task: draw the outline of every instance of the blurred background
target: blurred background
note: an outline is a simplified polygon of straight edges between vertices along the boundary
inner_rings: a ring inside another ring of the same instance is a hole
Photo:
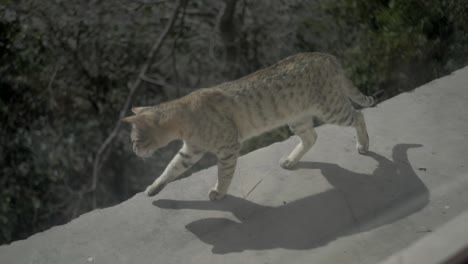
[[[383,92],[382,99],[386,99],[467,65],[468,55],[468,1],[454,0],[228,0],[221,1],[189,0],[113,0],[0,0],[0,245],[24,238],[55,225],[65,223],[85,212],[117,204],[140,192],[159,175],[181,144],[176,142],[157,152],[149,159],[141,160],[132,153],[129,135],[130,128],[118,122],[120,117],[128,115],[130,107],[152,105],[180,97],[194,90],[232,80],[272,64],[297,52],[316,51],[331,53],[341,60],[350,77],[363,92],[370,95],[378,91]],[[244,153],[290,137],[287,129],[281,128],[246,143],[243,148]],[[193,170],[198,170],[215,164],[214,156],[207,155]]]

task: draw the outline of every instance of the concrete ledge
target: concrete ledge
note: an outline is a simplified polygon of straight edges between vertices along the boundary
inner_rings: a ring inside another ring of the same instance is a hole
[[[439,228],[432,233],[424,237],[408,248],[394,255],[381,264],[419,263],[430,264],[451,263],[449,264],[460,263],[466,263],[468,254],[467,250],[468,242],[468,213],[465,213]]]
[[[294,172],[279,168],[278,160],[295,146],[297,139],[293,138],[243,156],[240,160],[232,187],[227,198],[219,202],[208,202],[207,193],[215,182],[216,167],[201,171],[188,178],[173,183],[153,199],[140,194],[117,206],[88,213],[63,226],[59,226],[21,241],[0,247],[0,263],[312,263],[377,263],[402,250],[468,209],[468,180],[466,167],[468,127],[468,67],[449,76],[436,80],[409,93],[402,94],[373,108],[364,110],[370,136],[372,152],[363,157],[354,150],[355,134],[352,128],[325,126],[318,128],[319,139]]]

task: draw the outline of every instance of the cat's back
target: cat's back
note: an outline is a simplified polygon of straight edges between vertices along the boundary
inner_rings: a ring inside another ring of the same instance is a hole
[[[314,52],[305,52],[292,55],[272,65],[236,80],[242,82],[253,82],[262,81],[266,79],[279,78],[293,78],[298,75],[319,73],[325,71],[334,72],[339,71],[341,67],[337,59],[332,55],[324,53]]]
[[[305,52],[292,55],[272,65],[257,71],[238,79],[220,84],[214,87],[222,90],[225,95],[236,98],[238,97],[242,100],[249,98],[253,98],[252,93],[272,93],[276,96],[284,96],[285,89],[289,91],[305,89],[310,86],[309,84],[313,83],[315,87],[323,86],[329,79],[335,75],[343,73],[341,66],[337,59],[333,55],[317,52]],[[277,90],[283,90],[281,93]]]
[[[182,100],[189,105],[189,108],[193,109],[210,107],[221,108],[228,106],[230,102],[240,100],[261,100],[262,96],[258,93],[271,92],[278,96],[282,96],[282,92],[292,92],[291,88],[296,88],[303,89],[301,83],[306,83],[312,80],[318,85],[321,81],[326,81],[329,77],[340,72],[341,67],[337,59],[332,55],[316,52],[305,52],[290,56],[270,66],[233,81],[223,83],[213,87],[200,89],[191,93]],[[278,91],[274,90],[278,87]]]
[[[225,114],[233,111],[232,99],[226,89],[222,89],[217,87],[212,87],[210,88],[202,88],[192,92],[180,100],[180,104],[184,105],[187,110],[193,114],[198,115],[208,116],[214,113],[218,114],[221,113]]]

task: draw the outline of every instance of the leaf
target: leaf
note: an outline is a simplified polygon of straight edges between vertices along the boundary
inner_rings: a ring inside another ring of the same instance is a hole
[[[148,5],[144,7],[144,12],[145,16],[152,16],[152,6]]]
[[[38,209],[40,208],[42,204],[40,200],[36,197],[32,197],[32,204],[33,208],[37,210]]]

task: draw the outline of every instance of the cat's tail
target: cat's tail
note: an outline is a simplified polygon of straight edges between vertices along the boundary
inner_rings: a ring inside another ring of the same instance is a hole
[[[374,105],[375,101],[373,97],[364,95],[348,78],[344,77],[343,78],[343,84],[345,92],[350,99],[354,102],[364,107],[370,107]]]

